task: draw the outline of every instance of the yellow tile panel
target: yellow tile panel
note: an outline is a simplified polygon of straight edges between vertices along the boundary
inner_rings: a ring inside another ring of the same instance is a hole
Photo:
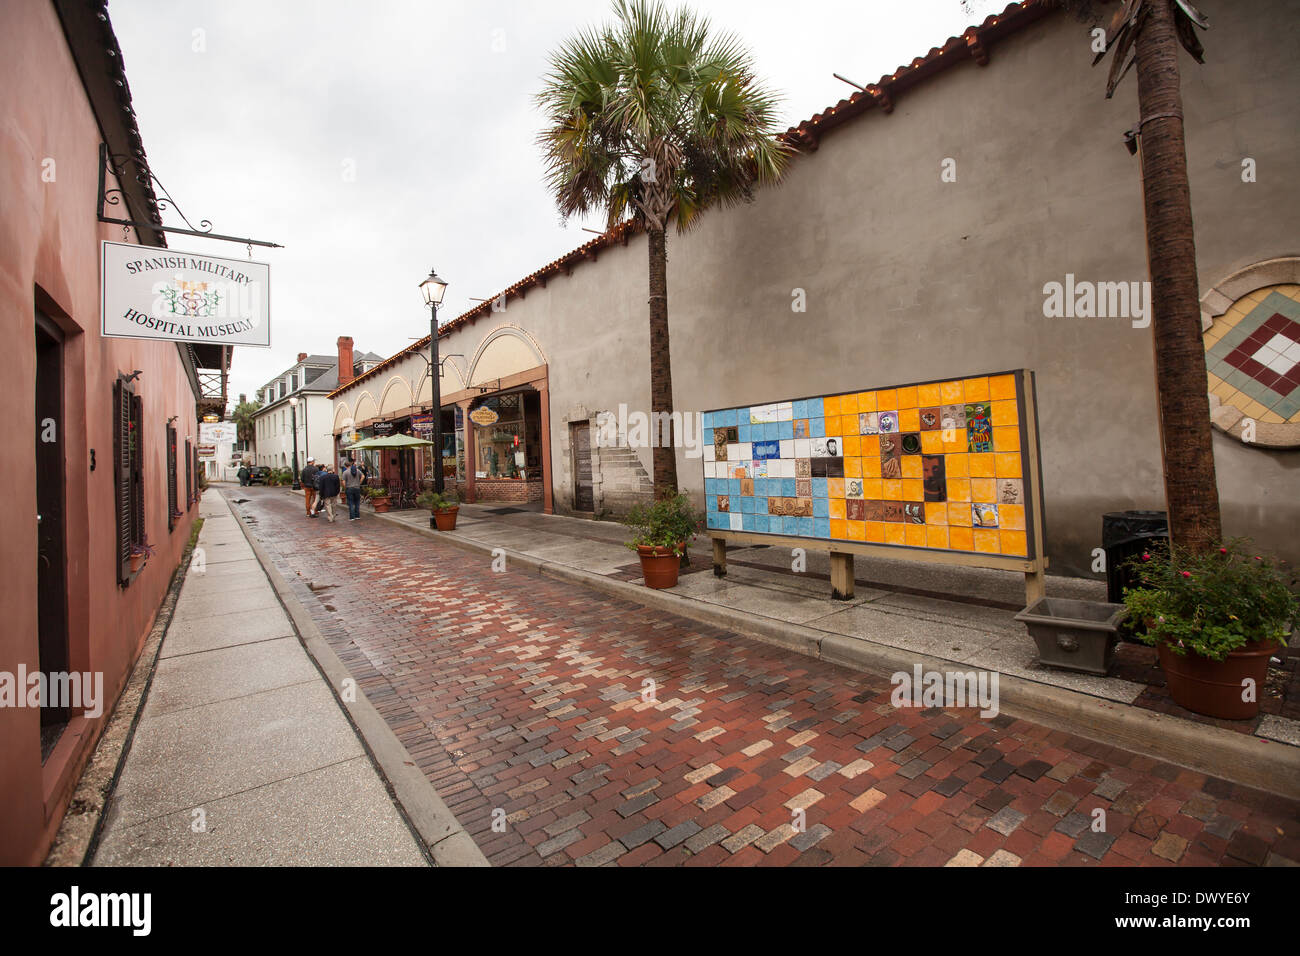
[[[1023,478],[1021,457],[1019,453],[1000,453],[995,455],[995,465],[996,477],[1003,478]]]
[[[1009,374],[1000,376],[993,376],[988,379],[989,387],[989,397],[991,401],[1014,400],[1016,396],[1015,375]]]
[[[1025,532],[1021,531],[1000,530],[998,534],[1000,539],[1001,553],[1009,555],[1027,556],[1027,538]]]
[[[940,384],[936,384],[917,385],[917,403],[919,407],[937,406],[943,404],[941,394]]]
[[[978,377],[965,380],[963,385],[964,399],[966,403],[985,401],[989,399],[989,381],[987,377]]]

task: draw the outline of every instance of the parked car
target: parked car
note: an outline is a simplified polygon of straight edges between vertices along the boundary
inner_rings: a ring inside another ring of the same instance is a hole
[[[270,473],[270,468],[266,466],[261,466],[255,465],[250,467],[249,484],[266,484],[267,478]]]

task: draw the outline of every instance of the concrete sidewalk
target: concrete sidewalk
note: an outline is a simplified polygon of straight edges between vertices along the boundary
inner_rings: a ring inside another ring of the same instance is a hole
[[[847,602],[830,599],[828,555],[809,549],[804,573],[791,573],[791,551],[772,547],[729,548],[727,576],[713,576],[709,539],[702,535],[691,550],[692,567],[669,592],[642,588],[636,556],[625,547],[626,531],[620,524],[481,505],[462,505],[454,533],[430,531],[428,513],[417,509],[374,516],[486,554],[502,548],[511,566],[524,566],[765,640],[821,659],[886,674],[919,663],[927,669],[991,670],[1002,675],[1002,705],[1027,717],[1106,739],[1113,744],[1288,795],[1300,792],[1300,720],[1265,714],[1253,727],[1220,726],[1139,706],[1150,696],[1147,684],[1114,676],[1098,677],[1039,666],[1034,644],[1013,614],[1023,605],[1023,576],[1017,573],[882,559],[858,560],[856,596]],[[1048,575],[1048,595],[1105,601],[1105,583]]]
[[[111,797],[93,865],[429,865],[431,858],[397,805],[331,688],[303,646],[264,569],[224,498],[214,489],[204,494],[200,507],[204,523],[122,771]]]

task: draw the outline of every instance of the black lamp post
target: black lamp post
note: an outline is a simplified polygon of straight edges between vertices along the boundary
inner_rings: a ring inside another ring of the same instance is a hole
[[[445,294],[447,283],[436,275],[436,271],[431,269],[429,276],[420,284],[425,303],[431,307],[430,332],[430,373],[432,384],[432,436],[434,451],[434,491],[439,494],[443,494],[444,486],[441,415],[440,377],[437,309]]]
[[[301,490],[300,476],[298,464],[298,451],[296,417],[296,408],[298,404],[298,400],[297,396],[292,396],[289,400],[292,416],[293,438],[293,461],[292,490]]]

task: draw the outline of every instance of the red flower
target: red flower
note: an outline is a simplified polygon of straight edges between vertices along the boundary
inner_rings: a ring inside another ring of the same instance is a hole
[[[1226,554],[1228,553],[1226,548],[1221,547],[1218,552],[1222,554]]]
[[[1141,557],[1144,562],[1151,560],[1151,555],[1148,553],[1143,553]]]
[[[1184,570],[1179,573],[1185,578],[1190,578],[1192,574],[1188,571]]]

